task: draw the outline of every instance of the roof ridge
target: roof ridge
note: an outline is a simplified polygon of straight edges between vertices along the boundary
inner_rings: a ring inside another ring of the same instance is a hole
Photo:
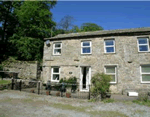
[[[150,27],[140,27],[142,28],[137,28],[123,29],[108,30],[93,31],[83,32],[74,33],[64,34],[60,34],[56,36],[49,38],[45,38],[45,40],[49,39],[53,39],[66,38],[74,37],[83,36],[89,36],[94,35],[92,36],[96,35],[94,36],[99,35],[105,35],[109,34],[124,33],[139,32],[150,31]]]

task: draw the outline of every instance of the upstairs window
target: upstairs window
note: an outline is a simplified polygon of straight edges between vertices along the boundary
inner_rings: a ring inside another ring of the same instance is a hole
[[[91,41],[85,41],[81,42],[81,54],[91,54],[91,48],[92,44],[91,46]]]
[[[53,55],[61,55],[62,43],[54,43],[53,46]]]
[[[150,83],[150,65],[142,65],[141,68],[141,82],[144,83]]]
[[[115,53],[115,40],[111,39],[112,40],[104,40],[104,47],[105,45],[104,49],[105,53]]]
[[[116,83],[116,66],[105,66],[105,72],[106,74],[111,76],[112,80],[110,83]]]
[[[147,38],[138,38],[138,51],[141,52],[149,52],[149,39]]]
[[[55,82],[59,82],[60,74],[60,67],[55,67],[51,68],[51,73],[52,77],[51,75],[51,81]]]

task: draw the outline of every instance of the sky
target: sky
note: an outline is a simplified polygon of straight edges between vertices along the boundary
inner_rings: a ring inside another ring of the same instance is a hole
[[[51,11],[53,13],[53,17],[54,21],[58,23],[64,16],[69,15],[73,17],[74,17],[75,21],[72,23],[80,27],[82,23],[95,23],[103,27],[105,29],[103,30],[122,29],[133,28],[146,27],[150,27],[150,1],[141,2],[141,1],[132,2],[130,1],[115,1],[117,2],[111,1],[66,1],[58,1],[56,5]]]

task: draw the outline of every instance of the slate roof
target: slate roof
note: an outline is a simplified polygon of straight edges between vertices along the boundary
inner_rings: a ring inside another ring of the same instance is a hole
[[[55,40],[60,39],[64,39],[78,37],[82,37],[87,36],[85,37],[92,36],[106,35],[110,35],[113,34],[111,35],[115,34],[128,33],[133,33],[146,32],[150,32],[150,27],[147,27],[143,28],[137,28],[125,29],[111,30],[104,30],[100,31],[86,32],[74,33],[64,34],[60,34],[54,37],[48,38],[44,38],[44,40],[54,40],[57,39]]]

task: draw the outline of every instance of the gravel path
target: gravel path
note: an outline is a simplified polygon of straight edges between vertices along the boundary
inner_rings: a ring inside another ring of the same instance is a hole
[[[112,117],[116,116],[121,117],[121,116],[138,117],[149,117],[150,115],[150,107],[138,105],[139,104],[129,103],[116,102],[112,103],[95,102],[97,103],[88,102],[88,100],[76,99],[71,99],[56,97],[48,96],[44,95],[40,95],[22,92],[16,91],[1,91],[0,94],[0,117],[4,117],[2,116],[9,117],[42,117],[70,117],[78,117],[76,116],[83,117],[90,117],[94,116],[103,117]]]

